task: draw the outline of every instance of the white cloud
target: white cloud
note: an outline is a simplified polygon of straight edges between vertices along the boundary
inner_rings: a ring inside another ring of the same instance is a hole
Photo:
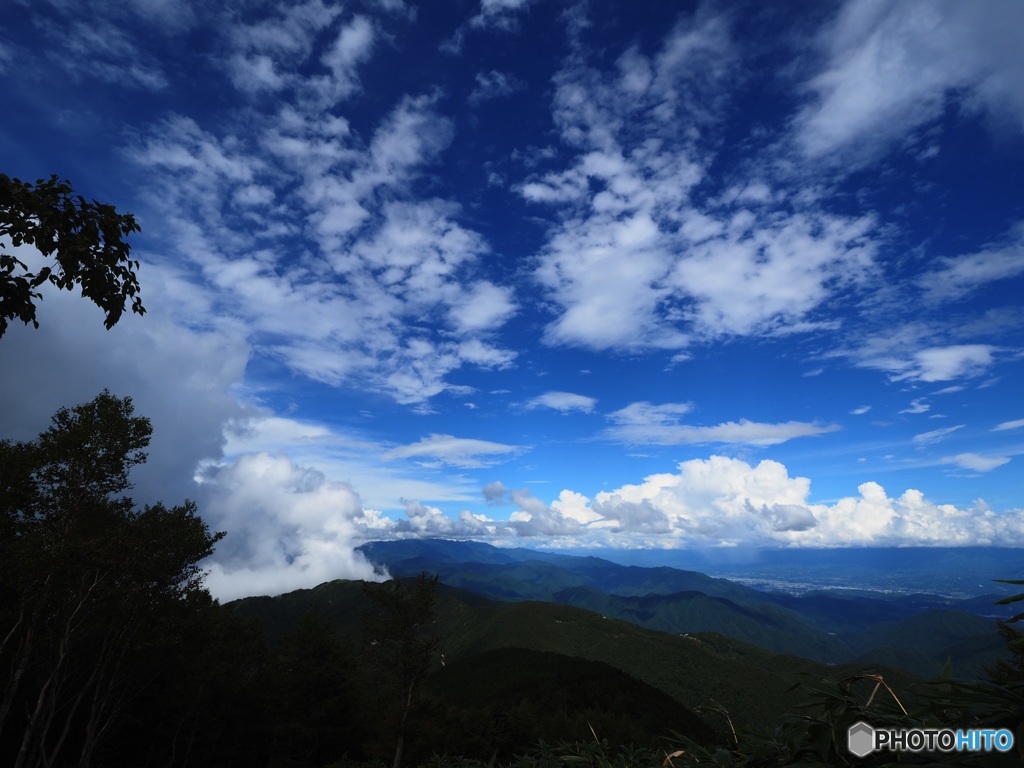
[[[398,464],[385,455],[394,447],[360,433],[341,430],[322,423],[275,415],[262,410],[242,419],[232,419],[224,428],[223,456],[225,461],[232,461],[245,454],[263,453],[287,456],[298,465],[315,468],[330,479],[348,482],[366,506],[392,513],[402,508],[401,499],[429,499],[435,502],[460,503],[478,498],[478,487],[471,478],[437,473],[436,466],[422,466],[416,463]],[[439,462],[424,461],[429,465]]]
[[[625,407],[608,415],[608,419],[620,425],[637,426],[662,426],[678,423],[678,418],[692,410],[693,406],[688,403],[667,403],[655,405],[645,401],[631,403]]]
[[[1024,427],[1024,419],[1020,419],[1003,422],[997,425],[992,431],[1003,431],[1016,429]]]
[[[995,362],[995,354],[1001,350],[997,346],[985,344],[943,344],[943,326],[940,322],[934,325],[918,322],[891,327],[885,332],[866,336],[857,340],[857,346],[852,349],[834,351],[831,356],[851,358],[860,367],[882,370],[889,373],[892,381],[924,382],[930,383],[983,376]]]
[[[568,392],[556,391],[550,391],[529,400],[525,405],[526,409],[547,408],[566,413],[573,411],[579,411],[585,413],[592,413],[597,402],[595,398]]]
[[[273,59],[267,55],[261,54],[246,55],[236,54],[230,58],[228,66],[231,79],[236,87],[250,93],[256,93],[262,91],[278,91],[286,85],[287,80],[278,69]]]
[[[1019,224],[1014,231],[1011,244],[1000,247],[993,247],[974,253],[955,257],[940,259],[938,268],[925,273],[918,279],[918,283],[924,290],[927,298],[938,301],[953,300],[965,297],[982,286],[991,282],[1012,278],[1024,273],[1024,224]]]
[[[512,74],[493,70],[488,72],[481,72],[476,75],[474,87],[467,99],[470,104],[477,105],[489,100],[501,98],[525,89],[527,85]]]
[[[726,422],[712,426],[696,426],[679,424],[672,421],[661,423],[649,423],[624,421],[605,430],[602,434],[607,438],[629,444],[675,445],[720,443],[757,446],[777,445],[793,439],[816,436],[839,430],[839,426],[794,421],[779,423],[761,423],[742,419],[737,422]]]
[[[353,91],[358,83],[354,73],[355,66],[367,57],[372,41],[372,31],[363,17],[357,17],[347,26],[342,26],[331,42],[322,39],[332,28],[341,12],[340,8],[327,6],[320,0],[274,7],[269,15],[242,24],[235,22],[223,25],[229,30],[229,44],[233,50],[224,63],[228,76],[238,89],[251,93],[266,91],[276,92],[293,85],[313,100],[330,99],[332,89],[339,98]],[[327,51],[320,62],[331,72],[331,76],[322,76],[306,79],[301,70],[309,64],[310,53],[325,44]]]
[[[502,482],[498,481],[493,481],[486,484],[482,490],[484,497],[489,503],[499,503],[504,500],[506,493],[506,489]]]
[[[1011,459],[1008,457],[1002,457],[984,456],[974,453],[964,453],[943,459],[943,463],[954,464],[964,469],[979,472],[987,472],[1009,463]]]
[[[64,53],[58,54],[56,45],[49,53],[51,59],[66,70],[68,76],[75,80],[80,80],[89,75],[119,86],[152,91],[163,91],[169,84],[167,76],[156,59],[136,44],[135,40],[107,19],[97,18],[95,14],[86,19],[69,21],[66,26],[56,25],[47,28],[49,34],[61,37],[60,48]]]
[[[924,413],[930,410],[931,406],[922,399],[916,398],[911,401],[911,405],[907,408],[899,411],[899,413],[914,414],[919,414]]]
[[[516,29],[518,25],[518,14],[524,11],[535,0],[480,0],[480,11],[470,19],[469,23],[471,27],[495,29],[508,32]]]
[[[578,533],[581,529],[581,524],[573,517],[565,515],[560,509],[549,506],[539,499],[533,496],[529,489],[509,491],[510,500],[520,509],[510,515],[508,525],[519,536],[564,536]]]
[[[791,478],[782,463],[766,460],[752,466],[740,460],[713,455],[710,459],[681,462],[676,473],[653,474],[640,483],[597,494],[588,509],[601,517],[587,520],[582,531],[570,535],[575,542],[619,546],[695,547],[729,545],[826,547],[837,546],[940,546],[981,545],[1020,546],[1024,541],[1024,509],[998,514],[983,506],[967,509],[930,502],[917,490],[907,490],[899,498],[890,498],[879,484],[867,481],[858,487],[858,494],[827,504],[809,502],[810,482],[807,478]]]
[[[863,415],[871,411],[871,406],[866,405],[858,407],[851,411],[851,415]]]
[[[857,494],[827,504],[810,502],[810,479],[790,476],[784,465],[767,459],[753,466],[741,460],[718,456],[679,463],[676,472],[654,474],[638,483],[599,493],[592,499],[566,488],[550,506],[527,491],[510,491],[495,485],[492,496],[508,497],[518,508],[506,523],[481,518],[476,521],[486,527],[492,539],[512,544],[517,537],[542,537],[557,546],[691,548],[723,546],[798,547],[1024,545],[1024,509],[995,513],[982,503],[964,509],[928,501],[920,491],[911,489],[892,499],[877,482],[860,483]],[[961,456],[946,461],[983,472],[1005,463],[999,459]]]
[[[796,120],[798,145],[812,158],[846,163],[870,159],[943,114],[947,97],[954,94],[969,108],[981,109],[998,116],[1008,115],[1019,125],[1024,123],[1024,70],[1018,57],[1012,54],[1014,33],[1024,21],[1024,11],[1017,2],[995,2],[981,6],[947,1],[875,2],[871,0],[858,0],[845,4],[833,24],[819,39],[825,60],[823,68],[806,86],[815,97]]]
[[[957,425],[952,427],[942,428],[915,435],[911,440],[918,445],[926,445],[936,443],[944,439],[955,431],[962,429],[966,425]]]
[[[488,281],[481,281],[466,287],[463,297],[458,305],[452,307],[449,314],[456,329],[462,333],[483,332],[499,327],[514,315],[517,309],[512,289],[496,285]]]
[[[542,251],[535,276],[559,310],[544,334],[547,343],[575,345],[597,349],[678,349],[731,336],[778,335],[837,327],[834,320],[824,324],[811,316],[842,291],[865,285],[875,274],[874,218],[837,216],[809,206],[771,206],[786,195],[760,179],[737,187],[715,200],[692,200],[690,191],[704,180],[715,154],[700,141],[701,129],[717,122],[735,56],[727,25],[721,18],[700,14],[669,32],[658,55],[649,58],[631,48],[619,59],[617,80],[574,59],[557,78],[553,111],[563,144],[576,154],[563,169],[535,175],[519,187],[523,198],[538,205],[556,206],[561,217]],[[678,130],[684,116],[692,131]]]
[[[556,500],[551,503],[551,509],[566,518],[584,525],[603,521],[602,515],[590,507],[590,499],[582,494],[564,488]]]
[[[916,364],[912,370],[894,377],[894,380],[912,379],[927,382],[946,381],[960,378],[975,377],[984,374],[993,363],[993,353],[998,349],[992,345],[975,344],[971,345],[958,345],[920,350],[912,354]]]
[[[451,435],[439,434],[432,434],[414,443],[394,448],[383,454],[383,459],[432,458],[451,466],[466,468],[479,468],[493,465],[520,455],[526,448],[522,446],[517,446],[477,439],[457,438]]]
[[[208,564],[207,585],[215,596],[225,601],[248,595],[278,594],[340,578],[379,580],[371,564],[353,549],[367,539],[386,535],[394,522],[362,507],[359,497],[348,484],[328,480],[319,471],[297,465],[286,457],[260,453],[246,454],[227,464],[207,467],[201,478],[205,497],[204,516],[214,529],[229,531]]]
[[[253,412],[230,393],[231,388],[242,379],[250,351],[243,332],[229,322],[212,322],[205,328],[191,328],[176,321],[166,309],[176,301],[188,309],[203,303],[194,291],[175,282],[171,273],[146,263],[139,270],[147,312],[143,318],[127,313],[109,332],[103,328],[103,312],[81,296],[42,285],[38,311],[39,329],[12,323],[2,339],[4,369],[18,374],[0,377],[0,435],[7,438],[30,440],[48,426],[50,417],[58,408],[88,402],[106,387],[117,397],[131,396],[137,415],[149,418],[154,431],[147,464],[135,469],[132,476],[137,488],[132,495],[140,504],[163,500],[170,505],[194,496],[193,473],[199,461],[220,455],[223,440],[222,425],[231,418],[244,418]],[[15,255],[34,269],[33,259],[43,262],[35,251],[22,247]]]
[[[361,141],[342,120],[302,106],[285,106],[276,117],[254,122],[240,135],[217,136],[185,118],[171,118],[134,151],[134,158],[152,173],[164,227],[177,238],[176,248],[197,270],[218,313],[238,319],[264,354],[271,355],[297,373],[337,387],[355,379],[390,395],[398,402],[419,407],[450,387],[445,377],[465,365],[489,368],[509,366],[516,354],[486,340],[518,310],[511,289],[477,277],[480,257],[489,249],[481,235],[458,224],[459,207],[442,200],[411,195],[420,169],[437,157],[451,139],[451,123],[436,113],[432,97],[404,98],[381,120],[367,142]],[[257,217],[239,216],[231,205],[261,208]],[[313,241],[301,238],[303,218],[312,226]],[[430,322],[439,315],[449,318],[451,332]],[[284,192],[282,178],[295,181],[294,192]],[[345,30],[367,29],[354,22]],[[292,45],[290,34],[279,45]]]
[[[372,23],[365,16],[356,16],[349,24],[341,28],[333,44],[322,56],[320,61],[331,70],[331,77],[324,87],[324,95],[329,104],[345,98],[358,89],[359,82],[355,72],[356,67],[368,58],[374,44],[375,35]]]

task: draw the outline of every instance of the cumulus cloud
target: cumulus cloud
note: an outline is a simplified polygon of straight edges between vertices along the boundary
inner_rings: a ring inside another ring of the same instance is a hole
[[[546,408],[566,413],[577,411],[585,413],[592,413],[597,402],[595,398],[568,392],[558,391],[551,391],[530,399],[524,406],[530,410],[541,408]]]
[[[154,431],[147,464],[133,470],[134,497],[140,504],[162,500],[171,505],[195,494],[191,478],[197,464],[204,459],[219,456],[223,445],[222,425],[230,419],[247,417],[253,411],[231,394],[230,388],[241,379],[251,350],[242,331],[228,322],[198,329],[183,325],[166,311],[167,302],[177,297],[187,308],[203,302],[195,292],[177,283],[173,275],[152,265],[144,265],[142,274],[148,311],[144,318],[127,314],[109,332],[103,328],[103,313],[93,304],[72,293],[58,291],[47,284],[40,287],[43,298],[38,307],[39,329],[12,323],[2,340],[5,370],[18,374],[0,377],[0,434],[6,439],[32,440],[49,425],[50,417],[59,408],[89,401],[106,387],[116,396],[133,398],[136,414],[150,419]],[[43,262],[35,250],[23,247],[14,254],[34,270]]]
[[[483,487],[482,492],[485,499],[490,503],[498,503],[505,499],[506,489],[502,482],[498,481],[493,481],[488,483]]]
[[[810,479],[790,476],[783,464],[768,460],[755,464],[720,456],[681,462],[676,471],[648,476],[641,483],[625,485],[590,498],[565,488],[550,505],[526,489],[508,491],[501,482],[488,484],[484,494],[493,501],[506,500],[517,508],[504,521],[464,511],[453,519],[436,506],[405,500],[406,518],[397,522],[360,508],[351,486],[330,482],[277,456],[249,455],[235,467],[217,469],[208,482],[228,482],[238,472],[256,478],[253,494],[269,494],[268,501],[251,500],[261,511],[271,501],[285,511],[266,520],[258,516],[252,521],[253,531],[240,538],[215,571],[217,588],[224,589],[236,550],[246,550],[246,559],[260,553],[281,584],[299,584],[350,568],[356,574],[363,565],[357,560],[317,560],[319,553],[344,553],[346,543],[369,537],[421,536],[486,537],[492,541],[511,543],[522,537],[565,545],[631,547],[783,546],[816,547],[849,546],[938,546],[983,545],[1019,546],[1024,544],[1024,509],[995,513],[982,504],[968,509],[931,502],[914,488],[891,498],[877,482],[861,483],[856,494],[827,504],[810,501]],[[1009,460],[963,454],[944,461],[978,473],[1000,467]]]
[[[510,288],[498,286],[488,281],[480,281],[469,286],[458,304],[452,307],[449,314],[456,329],[463,333],[467,333],[487,331],[501,326],[516,312],[516,305],[513,299],[513,293]]]
[[[377,580],[383,578],[355,548],[366,539],[386,535],[395,522],[372,511],[363,510],[360,499],[349,484],[328,480],[319,471],[297,465],[286,457],[261,453],[243,455],[231,463],[207,467],[200,477],[204,498],[204,516],[214,529],[229,531],[209,564],[207,584],[213,594],[223,600],[259,594],[274,595],[339,578]]]
[[[827,504],[810,502],[810,480],[789,475],[783,464],[768,460],[752,465],[737,459],[714,456],[706,460],[697,459],[680,463],[677,472],[652,475],[636,484],[597,494],[587,508],[599,518],[591,518],[573,540],[617,546],[693,547],[727,545],[834,547],[839,546],[935,546],[982,545],[1019,546],[1024,540],[1024,509],[997,514],[984,506],[964,509],[928,501],[920,491],[911,489],[892,499],[878,483],[866,482],[857,487],[858,494]],[[651,529],[659,532],[656,538],[647,537]]]
[[[563,536],[578,533],[582,527],[578,521],[563,514],[559,509],[549,506],[539,499],[533,496],[529,489],[509,491],[510,500],[520,509],[510,515],[508,525],[520,536],[530,537],[539,536]]]
[[[801,505],[783,504],[775,504],[769,509],[767,505],[762,506],[761,514],[772,520],[773,530],[778,532],[793,531],[804,531],[813,528],[818,522],[811,510]]]

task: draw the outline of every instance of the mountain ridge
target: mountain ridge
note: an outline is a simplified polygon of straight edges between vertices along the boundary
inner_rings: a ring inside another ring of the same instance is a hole
[[[479,542],[437,540],[409,540],[398,542],[375,542],[360,548],[371,562],[397,576],[411,576],[423,570],[438,574],[444,583],[499,600],[539,600],[570,604],[653,629],[677,633],[715,632],[777,652],[833,664],[870,658],[873,651],[885,658],[899,658],[904,669],[924,677],[936,675],[954,651],[958,668],[966,676],[980,676],[1001,650],[992,617],[1000,610],[980,598],[957,600],[928,594],[896,595],[888,593],[815,590],[804,595],[759,590],[721,578],[665,566],[624,565],[590,555],[578,557],[561,553],[541,553],[521,548],[506,550]],[[926,650],[898,653],[916,633],[903,626],[917,615],[937,611],[948,613],[946,622],[923,622],[931,642]],[[984,623],[974,611],[988,610]],[[967,637],[956,624],[973,629]]]

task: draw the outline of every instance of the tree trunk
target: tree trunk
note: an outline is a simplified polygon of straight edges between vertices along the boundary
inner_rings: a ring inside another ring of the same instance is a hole
[[[393,765],[393,768],[401,768],[401,762],[404,746],[405,728],[408,715],[412,705],[414,687],[416,681],[411,681],[403,695],[402,708],[402,713],[399,728]]]

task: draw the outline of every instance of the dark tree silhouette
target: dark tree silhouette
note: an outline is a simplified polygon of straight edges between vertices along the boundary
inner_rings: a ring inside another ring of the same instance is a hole
[[[129,299],[133,313],[144,314],[136,272],[140,262],[130,259],[130,248],[124,237],[141,230],[132,215],[118,213],[113,206],[89,200],[75,194],[68,181],[62,181],[55,175],[48,180],[38,179],[34,185],[0,174],[0,338],[6,331],[9,320],[18,319],[37,328],[36,304],[41,298],[38,288],[46,281],[62,290],[72,290],[77,286],[83,295],[102,309],[105,315],[104,326],[109,329],[118,322]],[[34,272],[23,262],[5,250],[4,238],[13,246],[32,245],[48,260],[54,261]]]
[[[158,662],[175,637],[167,628],[209,600],[198,562],[210,554],[222,534],[210,532],[191,501],[169,508],[161,504],[136,510],[131,499],[121,494],[130,489],[129,470],[143,461],[152,430],[147,419],[134,416],[131,398],[118,398],[105,391],[88,404],[58,410],[51,427],[31,443],[0,441],[0,763],[18,768],[72,764],[89,766],[99,746],[113,733],[133,701],[158,674]]]
[[[413,580],[409,581],[396,578],[382,584],[367,584],[367,592],[374,604],[374,611],[363,618],[373,666],[398,691],[399,718],[393,768],[400,768],[409,714],[413,710],[418,683],[430,668],[440,649],[440,640],[431,629],[435,618],[434,605],[438,576],[421,573]]]

